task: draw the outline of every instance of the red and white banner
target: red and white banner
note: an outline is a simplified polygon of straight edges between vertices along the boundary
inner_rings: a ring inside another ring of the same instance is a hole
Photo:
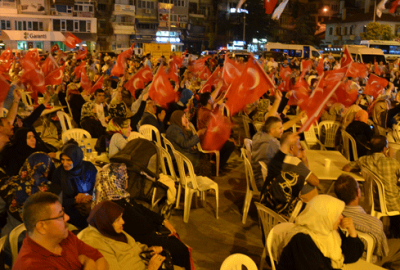
[[[353,61],[351,54],[349,53],[347,45],[346,46],[345,44],[344,49],[341,60],[341,68],[348,67]]]
[[[367,84],[364,91],[364,94],[373,96],[374,100],[375,99],[382,93],[384,89],[388,84],[389,82],[385,79],[380,77],[373,74],[372,73],[369,77]]]
[[[133,96],[135,96],[135,91],[139,89],[144,89],[146,84],[147,83],[153,80],[153,75],[151,70],[147,65],[146,67],[141,69],[136,73],[132,76],[132,78],[125,83],[124,86],[132,95]]]
[[[159,105],[164,108],[167,108],[169,103],[174,102],[176,97],[176,93],[173,88],[171,84],[163,66],[161,66],[158,70],[150,87],[149,92],[149,97]]]

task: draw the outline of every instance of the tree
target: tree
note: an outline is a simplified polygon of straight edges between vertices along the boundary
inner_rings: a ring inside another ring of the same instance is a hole
[[[366,27],[366,32],[360,34],[362,40],[393,40],[395,37],[394,33],[393,35],[393,30],[391,26],[386,24],[381,24],[377,22],[369,22]]]

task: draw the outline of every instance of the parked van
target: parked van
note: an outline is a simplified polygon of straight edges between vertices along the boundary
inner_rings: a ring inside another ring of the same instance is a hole
[[[374,48],[381,49],[383,52],[387,60],[392,61],[390,60],[395,60],[400,57],[400,42],[398,41],[375,40],[374,40],[361,40],[360,45],[364,45],[369,48]]]
[[[266,51],[272,51],[284,53],[290,56],[290,57],[309,58],[311,57],[318,58],[320,57],[320,54],[318,50],[312,46],[308,45],[288,44],[287,44],[268,42],[265,46]]]
[[[366,46],[360,45],[347,45],[350,54],[352,55],[353,61],[367,64],[369,63],[373,64],[375,58],[378,63],[381,61],[386,64],[385,56],[382,50],[381,49],[373,48],[367,48]],[[343,46],[342,53],[344,49],[344,47]]]

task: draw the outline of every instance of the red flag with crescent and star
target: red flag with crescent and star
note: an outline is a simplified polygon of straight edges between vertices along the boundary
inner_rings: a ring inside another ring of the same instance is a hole
[[[396,10],[400,2],[400,0],[396,0],[391,3],[391,8],[390,6],[389,12],[393,14]]]
[[[75,67],[74,71],[75,77],[80,78],[81,78],[81,75],[84,68],[85,70],[86,61],[83,61],[79,66]]]
[[[64,66],[62,66],[51,72],[45,77],[45,85],[59,85],[61,84],[63,80],[64,70]]]
[[[8,62],[12,62],[12,61],[14,57],[14,55],[12,53],[11,49],[8,48],[2,52],[0,56],[0,61],[8,63]]]
[[[43,63],[41,67],[44,74],[46,76],[53,71],[59,68],[59,67],[56,61],[51,54],[49,54]]]
[[[356,87],[355,86],[351,80],[346,80],[348,81],[341,81],[341,82],[336,90],[328,102],[328,104],[340,103],[344,105],[347,108],[354,104],[358,97],[358,88]]]
[[[85,46],[83,51],[78,51],[78,53],[76,55],[76,60],[80,60],[85,58],[87,55],[87,49]]]
[[[43,72],[38,69],[32,69],[24,72],[21,77],[21,82],[25,84],[26,86],[29,85],[36,94],[37,96],[37,92],[39,92],[43,94],[46,90],[45,83],[45,78]]]
[[[127,67],[126,61],[131,58],[133,54],[134,48],[135,43],[133,43],[131,47],[127,50],[123,52],[118,55],[116,63],[112,69],[111,72],[111,76],[115,76],[118,77],[123,76]]]
[[[309,85],[305,79],[300,77],[298,81],[296,83],[293,88],[294,88],[293,92],[289,99],[288,105],[296,105],[300,106],[301,110],[305,110],[308,99],[311,93],[311,91],[309,87]]]
[[[209,151],[220,150],[229,138],[231,133],[232,124],[227,117],[226,117],[220,112],[218,108],[213,112],[211,113],[207,124],[207,130],[201,143],[202,149]]]
[[[264,6],[266,15],[267,14],[272,14],[278,1],[279,0],[264,0]]]
[[[51,53],[53,53],[55,51],[61,50],[60,49],[58,44],[56,44],[52,46],[51,49]]]
[[[368,75],[368,69],[366,65],[362,63],[360,63],[352,62],[348,68],[346,75],[346,77],[347,77],[358,78],[356,77],[366,78]]]
[[[65,34],[65,40],[63,42],[66,46],[72,49],[73,49],[77,46],[75,45],[82,42],[82,40],[78,38],[74,35],[71,33],[69,32]]]
[[[375,99],[382,93],[384,89],[388,84],[389,82],[385,79],[380,77],[373,74],[372,73],[369,77],[367,84],[364,91],[364,94],[373,96],[374,100]]]
[[[159,105],[164,108],[167,108],[169,103],[173,102],[175,101],[176,93],[174,89],[169,81],[168,75],[167,75],[163,66],[160,66],[154,78],[149,90],[149,97],[155,102]]]
[[[231,116],[235,115],[239,111],[244,108],[244,106],[257,100],[265,93],[270,89],[274,89],[275,85],[269,77],[264,71],[256,59],[251,55],[248,60],[247,64],[245,66],[241,76],[236,77],[232,83],[229,87],[225,96],[226,100],[226,106],[229,110]]]
[[[245,66],[247,65],[238,63],[228,57],[228,54],[225,55],[225,60],[223,68],[222,77],[224,81],[227,85],[230,85],[233,81],[235,78],[240,77],[245,68]]]
[[[341,60],[341,68],[348,67],[353,61],[351,54],[349,52],[347,45],[345,45],[344,48]]]
[[[318,76],[321,76],[323,74],[324,70],[324,60],[322,56],[321,55],[320,60],[317,67],[316,66],[316,70],[318,74]]]
[[[222,80],[221,75],[221,70],[220,66],[218,66],[207,80],[200,90],[199,93],[211,92],[211,86],[217,87],[218,82]]]
[[[153,75],[151,70],[147,65],[146,67],[141,69],[136,73],[132,76],[132,78],[125,83],[124,86],[132,95],[133,96],[135,96],[135,91],[139,89],[144,89],[146,84],[147,83],[153,80]]]
[[[91,88],[91,93],[93,93],[98,89],[102,89],[103,86],[104,76],[103,74]]]
[[[80,80],[82,88],[86,90],[87,92],[91,92],[92,84],[86,72],[86,69],[82,69],[81,74],[81,82]]]

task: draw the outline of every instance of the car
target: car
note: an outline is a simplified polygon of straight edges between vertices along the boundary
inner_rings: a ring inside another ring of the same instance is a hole
[[[209,56],[217,54],[217,51],[213,50],[207,50],[205,51],[204,51],[200,54],[203,56],[208,56],[211,55]]]

